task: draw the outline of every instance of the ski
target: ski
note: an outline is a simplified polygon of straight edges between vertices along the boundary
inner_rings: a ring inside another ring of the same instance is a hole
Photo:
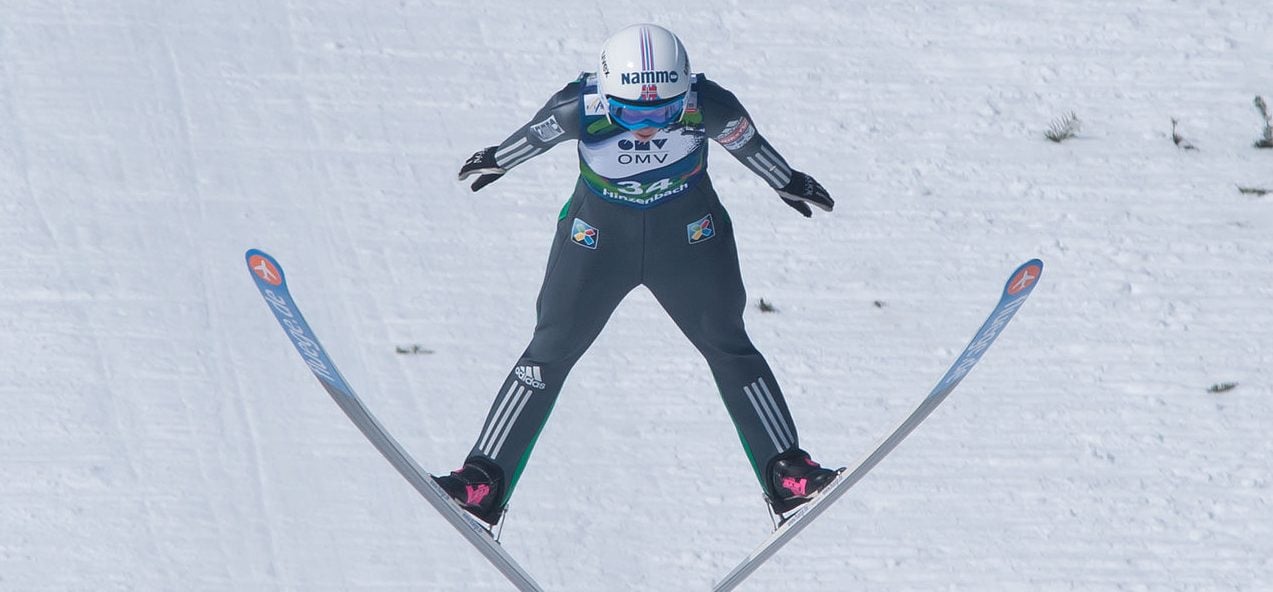
[[[850,471],[845,471],[816,497],[785,519],[770,536],[713,588],[714,592],[723,592],[732,590],[856,484],[907,437],[955,388],[989,348],[1031,293],[1042,273],[1043,263],[1036,258],[1017,267],[1006,283],[999,302],[963,352],[955,361],[937,385],[905,420]]]
[[[541,588],[521,566],[508,554],[483,525],[456,504],[451,499],[382,426],[340,374],[300,312],[289,291],[281,265],[263,250],[251,249],[245,255],[249,269],[261,294],[304,361],[328,393],[356,426],[376,448],[421,495],[434,508],[453,526],[521,592],[542,592]]]

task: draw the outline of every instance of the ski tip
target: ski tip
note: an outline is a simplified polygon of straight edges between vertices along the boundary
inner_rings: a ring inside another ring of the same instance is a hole
[[[1029,294],[1033,289],[1041,276],[1044,264],[1040,259],[1035,258],[1023,263],[1013,272],[1004,288],[1004,297],[1020,298]]]
[[[249,269],[258,283],[266,286],[277,287],[283,285],[285,281],[281,265],[271,256],[263,251],[254,248],[246,251],[245,258]]]

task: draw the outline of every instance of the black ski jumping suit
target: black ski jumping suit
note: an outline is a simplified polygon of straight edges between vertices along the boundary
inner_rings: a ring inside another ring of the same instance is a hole
[[[746,301],[731,223],[707,176],[707,139],[713,139],[777,190],[792,180],[792,169],[759,133],[733,94],[699,74],[693,79],[682,120],[644,141],[609,120],[593,74],[585,74],[561,90],[524,126],[498,146],[495,163],[508,170],[567,140],[578,140],[581,175],[572,196],[560,216],[537,306],[538,319],[532,340],[499,389],[471,455],[494,462],[508,479],[499,506],[506,504],[571,368],[597,337],[618,303],[636,286],[645,285],[706,360],[758,478],[772,459],[798,446],[798,435],[777,380],[744,329],[743,316]]]

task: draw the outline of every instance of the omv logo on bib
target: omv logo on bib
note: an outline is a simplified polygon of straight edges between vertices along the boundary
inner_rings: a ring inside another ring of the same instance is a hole
[[[623,165],[634,164],[665,164],[668,159],[668,153],[662,149],[668,143],[668,139],[653,139],[649,141],[636,141],[625,139],[618,141],[617,146],[621,151],[616,157],[618,163]]]

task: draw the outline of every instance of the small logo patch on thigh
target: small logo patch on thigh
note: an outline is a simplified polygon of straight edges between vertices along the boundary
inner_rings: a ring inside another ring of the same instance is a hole
[[[596,250],[599,238],[599,230],[578,218],[574,218],[571,234],[572,242],[578,245],[586,248]]]
[[[706,241],[715,236],[716,232],[715,226],[711,213],[694,222],[687,225],[687,235],[689,244],[694,244]]]

